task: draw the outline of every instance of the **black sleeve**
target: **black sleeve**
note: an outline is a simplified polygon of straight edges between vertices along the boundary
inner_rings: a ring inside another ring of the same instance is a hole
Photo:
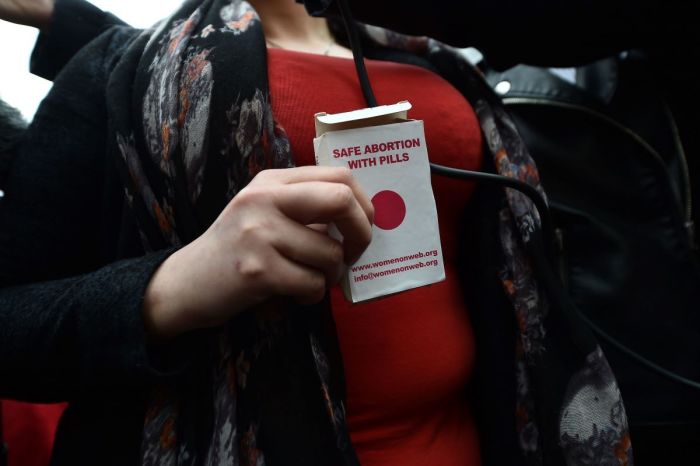
[[[691,8],[696,4],[683,0],[484,0],[459,1],[451,0],[384,0],[380,2],[368,0],[347,0],[357,20],[416,35],[427,35],[457,46],[473,46],[483,51],[492,63],[502,68],[520,62],[544,66],[571,66],[631,48],[696,50],[700,37]],[[308,10],[317,15],[335,11],[331,0],[304,0]]]
[[[141,258],[122,261],[81,276],[35,284],[0,289],[0,398],[13,398],[36,401],[57,401],[76,398],[86,394],[140,386],[157,377],[167,375],[154,368],[147,350],[141,315],[141,309],[144,292],[152,274],[169,252],[164,251]]]
[[[174,352],[174,359],[162,359],[149,350],[141,315],[142,299],[152,274],[171,251],[163,251],[114,263],[116,236],[113,231],[120,225],[123,192],[114,178],[116,170],[106,151],[107,123],[104,94],[108,76],[114,63],[136,31],[126,28],[113,28],[88,45],[66,66],[41,106],[13,163],[7,180],[5,196],[0,202],[0,396],[35,401],[71,400],[89,393],[110,393],[131,387],[142,387],[160,377],[174,376],[187,365],[187,356],[178,345],[169,346]]]
[[[115,16],[101,10],[85,0],[56,0],[49,32],[41,32],[38,38],[30,60],[30,71],[36,75],[52,81],[69,60],[84,46],[99,36],[103,32],[114,25],[125,25],[125,23]]]

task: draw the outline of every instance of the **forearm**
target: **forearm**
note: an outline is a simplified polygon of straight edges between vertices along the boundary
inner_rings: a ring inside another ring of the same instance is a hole
[[[0,0],[0,19],[23,25],[34,27],[41,29],[48,28],[53,11],[54,0]]]

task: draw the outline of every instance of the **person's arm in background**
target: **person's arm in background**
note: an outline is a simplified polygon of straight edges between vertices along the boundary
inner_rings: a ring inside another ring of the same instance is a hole
[[[112,14],[103,11],[85,0],[56,0],[48,28],[42,28],[31,57],[30,66],[30,71],[34,74],[52,81],[69,60],[82,48],[112,26],[126,24]]]
[[[54,7],[54,0],[0,0],[0,19],[18,24],[35,27],[39,29],[46,29],[49,27]]]
[[[696,3],[683,0],[538,0],[534,1],[514,0],[472,0],[468,1],[442,0],[383,0],[379,2],[367,0],[348,0],[356,20],[415,35],[427,35],[459,47],[475,47],[483,51],[492,65],[503,68],[519,63],[543,66],[573,66],[631,48],[688,49],[697,47],[700,37],[691,8]],[[305,0],[306,8],[313,14],[324,14],[335,0]]]
[[[85,0],[0,0],[0,19],[38,28],[40,33],[31,58],[30,69],[32,73],[49,80],[53,80],[66,63],[83,47],[111,27],[117,25],[125,25],[125,23],[115,16],[101,10]]]

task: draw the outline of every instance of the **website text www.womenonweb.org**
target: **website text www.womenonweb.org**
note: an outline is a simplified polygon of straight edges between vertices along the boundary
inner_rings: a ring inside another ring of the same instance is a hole
[[[409,255],[388,259],[351,267],[354,282],[359,282],[388,276],[426,267],[437,267],[439,263],[437,250],[431,250],[423,252],[419,252]],[[408,264],[383,270],[374,271],[377,269],[398,264],[403,264],[407,262],[412,262]],[[431,257],[435,257],[435,259],[422,260]]]

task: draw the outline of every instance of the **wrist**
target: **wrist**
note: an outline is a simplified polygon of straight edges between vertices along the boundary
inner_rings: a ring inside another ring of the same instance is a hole
[[[192,318],[193,313],[189,309],[187,301],[183,295],[183,288],[180,284],[179,276],[178,251],[165,260],[156,271],[150,281],[144,296],[142,312],[146,332],[150,338],[156,341],[167,341],[197,327]]]

